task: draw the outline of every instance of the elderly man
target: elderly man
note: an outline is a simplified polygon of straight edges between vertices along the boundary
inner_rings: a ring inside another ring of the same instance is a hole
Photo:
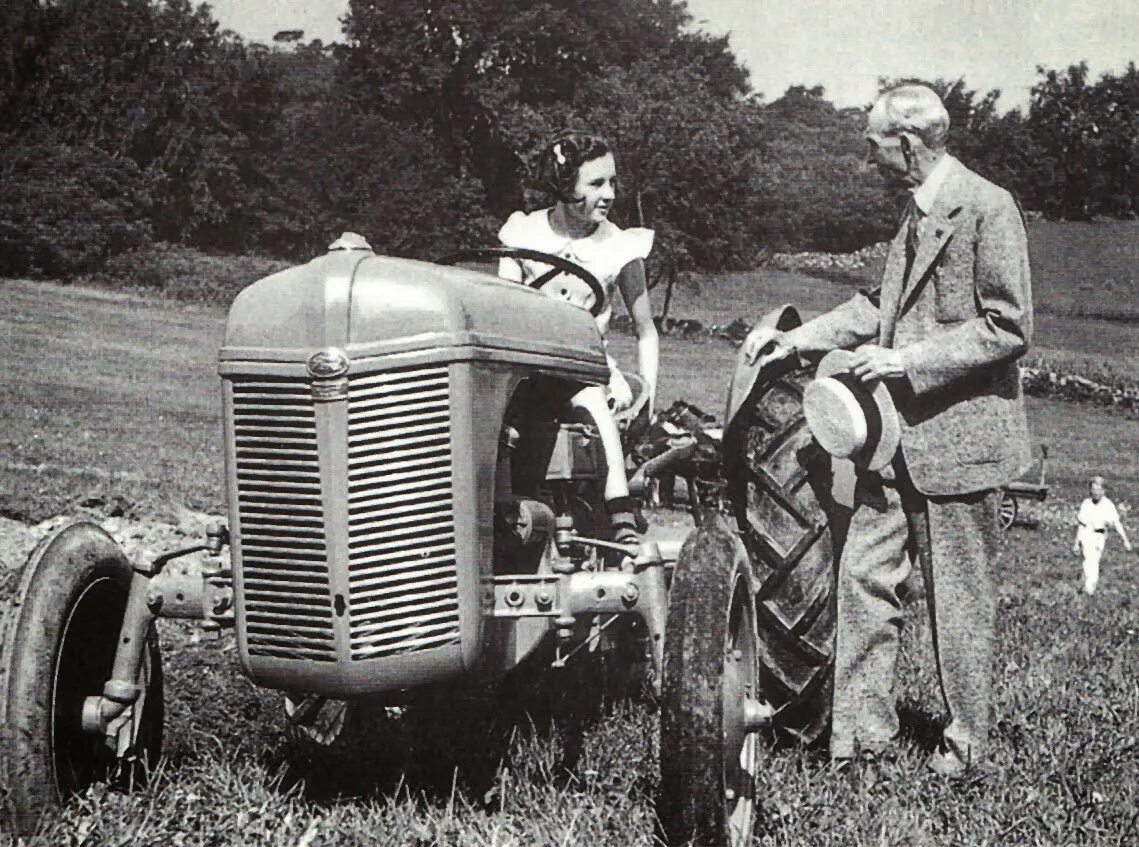
[[[881,285],[790,331],[757,328],[745,341],[744,355],[759,366],[793,354],[809,357],[837,348],[853,349],[852,373],[865,383],[886,382],[902,420],[901,445],[891,465],[878,474],[859,470],[837,579],[838,612],[831,753],[836,760],[882,753],[900,729],[892,690],[902,617],[898,589],[918,561],[924,575],[941,688],[950,719],[928,767],[945,776],[957,775],[978,762],[985,749],[991,709],[991,669],[996,595],[991,568],[998,541],[997,514],[1001,486],[1024,472],[1032,461],[1016,361],[1027,350],[1032,333],[1030,273],[1023,216],[1011,194],[967,169],[944,150],[950,119],[939,97],[926,86],[905,85],[884,93],[871,109],[865,133],[869,159],[887,180],[911,191],[899,231],[891,243]]]

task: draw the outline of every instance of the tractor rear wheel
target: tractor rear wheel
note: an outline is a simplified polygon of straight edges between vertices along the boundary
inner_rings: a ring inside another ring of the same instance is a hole
[[[724,438],[724,474],[728,481],[728,493],[757,581],[756,609],[760,641],[761,688],[766,699],[778,710],[771,726],[777,737],[804,743],[820,742],[829,731],[833,672],[836,609],[834,591],[836,545],[832,539],[833,502],[830,458],[810,436],[802,410],[802,393],[814,369],[792,369],[786,363],[768,374],[761,374],[747,402],[740,408]]]
[[[142,781],[161,755],[163,720],[163,685],[161,659],[155,631],[149,631],[141,675],[142,695],[125,717],[122,750],[109,749],[105,737],[84,732],[82,714],[85,697],[102,693],[104,683],[110,679],[132,575],[131,565],[114,540],[95,524],[78,521],[43,539],[19,574],[10,573],[4,589],[0,643],[0,773],[16,832],[33,832],[42,814],[97,781],[109,779],[126,788]]]
[[[686,541],[677,561],[669,594],[661,702],[660,783],[656,812],[667,844],[750,845],[757,814],[756,789],[760,755],[759,731],[770,711],[760,698],[759,646],[753,597],[754,587],[745,549],[717,512],[712,514]]]

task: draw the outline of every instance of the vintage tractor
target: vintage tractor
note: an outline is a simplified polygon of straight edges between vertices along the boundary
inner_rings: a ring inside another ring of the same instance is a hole
[[[372,709],[426,687],[500,678],[545,646],[560,663],[602,639],[633,640],[651,665],[661,701],[660,823],[670,841],[746,844],[760,808],[757,775],[770,732],[812,741],[825,731],[832,641],[831,554],[825,499],[808,472],[819,456],[804,428],[799,401],[804,372],[765,373],[738,405],[724,437],[729,516],[711,508],[680,549],[652,540],[630,546],[613,542],[602,495],[604,460],[594,427],[572,416],[567,399],[584,384],[606,382],[606,358],[594,321],[584,310],[478,271],[375,255],[362,240],[344,237],[326,255],[252,284],[232,302],[220,355],[229,515],[199,545],[133,563],[101,527],[81,520],[64,526],[39,544],[5,598],[0,665],[3,776],[7,811],[17,831],[33,829],[41,812],[98,779],[141,780],[162,754],[164,674],[154,624],[161,617],[199,620],[212,629],[234,627],[241,669],[254,684],[287,692],[293,721],[303,726],[328,702],[359,699]],[[543,260],[601,290],[585,270],[551,255]]]

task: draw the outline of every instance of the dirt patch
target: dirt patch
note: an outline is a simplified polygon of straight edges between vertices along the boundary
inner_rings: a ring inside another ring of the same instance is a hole
[[[25,561],[35,542],[28,526],[20,522],[0,517],[0,571],[13,570]]]
[[[90,520],[105,529],[122,548],[131,562],[147,561],[161,554],[204,542],[207,526],[218,517],[173,504],[149,518],[134,516],[135,510],[119,502],[105,502],[100,500],[88,506],[78,505],[65,513],[35,524],[0,517],[0,573],[21,569],[41,539],[66,522],[79,519]],[[92,503],[91,499],[79,502]]]

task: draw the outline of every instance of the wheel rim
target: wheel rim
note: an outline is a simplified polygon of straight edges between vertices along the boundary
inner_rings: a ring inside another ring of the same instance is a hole
[[[115,580],[103,576],[86,586],[73,605],[61,630],[54,668],[50,736],[51,754],[56,788],[62,799],[105,777],[116,762],[114,752],[109,749],[101,735],[85,733],[82,726],[83,703],[87,696],[100,694],[104,683],[111,677],[125,598],[123,590]]]
[[[749,843],[755,822],[755,789],[759,763],[759,738],[757,732],[749,730],[745,706],[759,697],[758,637],[753,603],[745,580],[738,574],[733,587],[726,641],[722,690],[723,738],[723,764],[722,783],[724,795],[725,829],[731,846]]]

